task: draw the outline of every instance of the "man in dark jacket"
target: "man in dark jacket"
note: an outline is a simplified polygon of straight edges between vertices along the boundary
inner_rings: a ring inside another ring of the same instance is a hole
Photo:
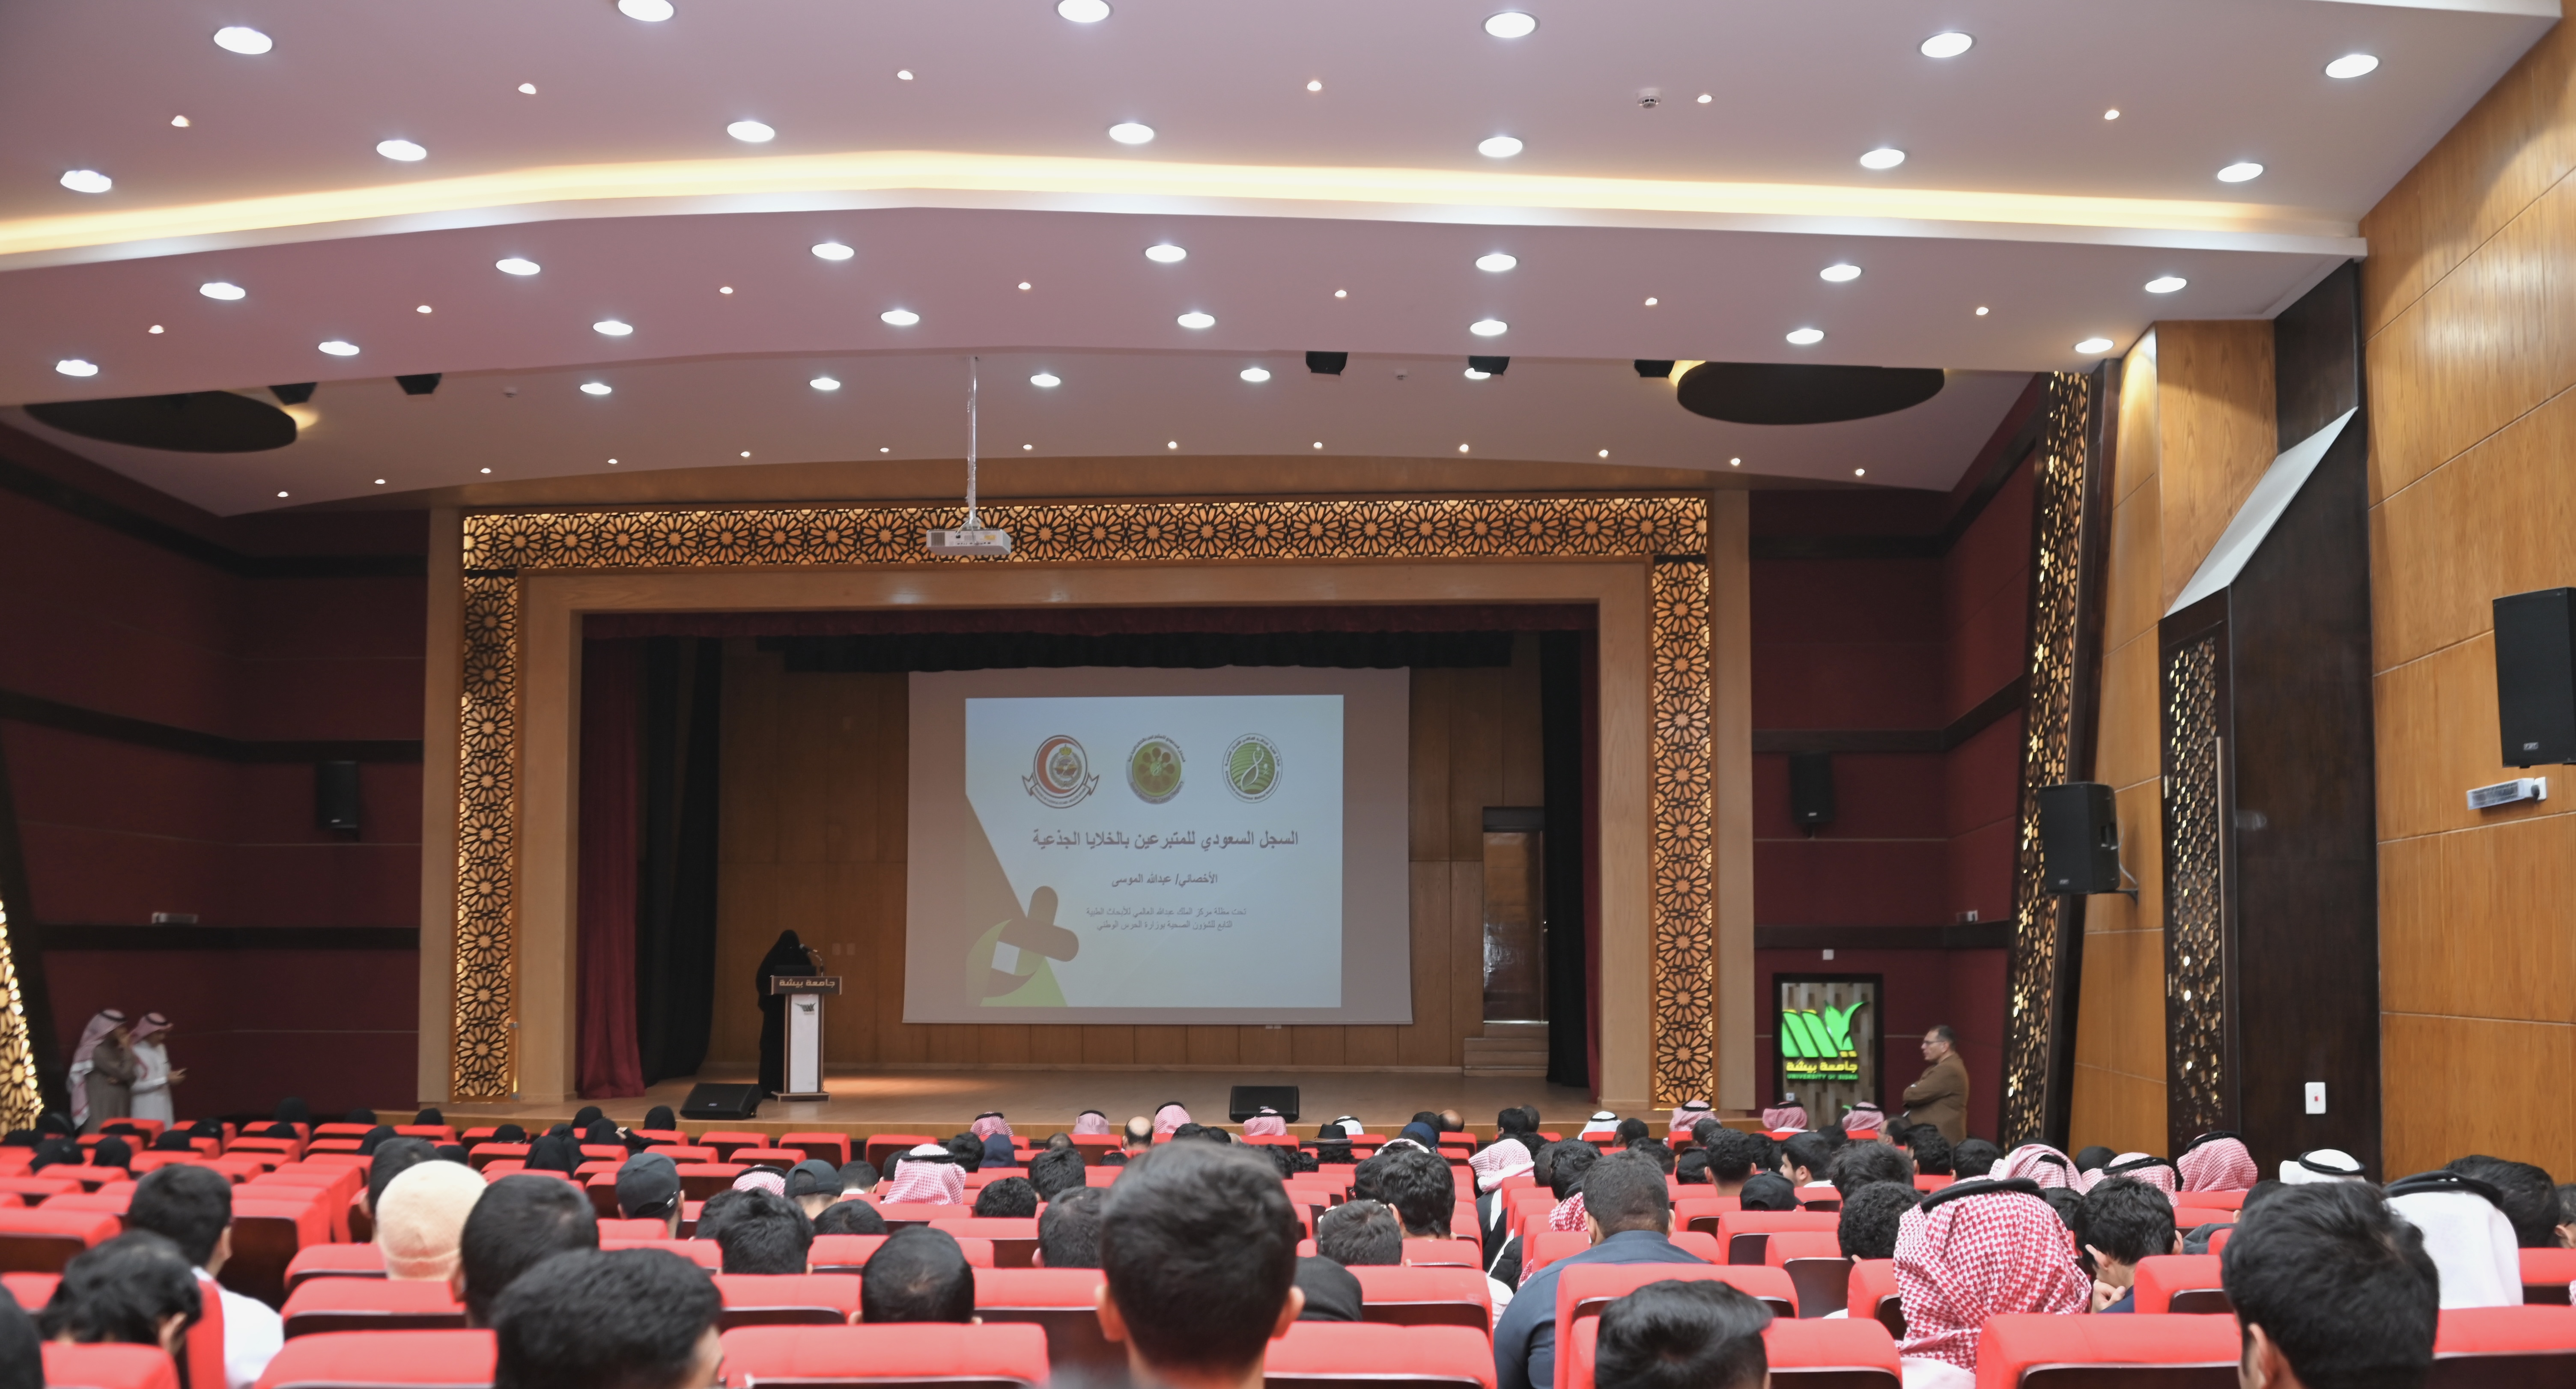
[[[1496,1327],[1493,1339],[1499,1389],[1551,1389],[1556,1355],[1556,1286],[1561,1271],[1571,1265],[1671,1263],[1701,1264],[1705,1261],[1672,1245],[1668,1237],[1671,1209],[1664,1176],[1658,1164],[1644,1157],[1623,1153],[1603,1157],[1585,1170],[1581,1184],[1591,1248],[1550,1264],[1524,1280]]]
[[[1954,1146],[1965,1139],[1969,1075],[1955,1048],[1955,1035],[1946,1024],[1929,1028],[1921,1041],[1921,1053],[1928,1066],[1920,1079],[1904,1091],[1902,1098],[1909,1124],[1934,1126]]]

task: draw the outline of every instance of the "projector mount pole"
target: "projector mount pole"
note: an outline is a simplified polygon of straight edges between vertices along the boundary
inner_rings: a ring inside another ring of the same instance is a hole
[[[978,457],[977,416],[979,356],[969,356],[968,434],[966,507],[962,525],[952,530],[929,530],[925,536],[926,547],[932,555],[942,557],[1005,557],[1012,551],[1009,533],[999,529],[985,529],[978,508]]]
[[[966,510],[963,528],[969,530],[982,529],[977,508],[977,379],[978,357],[970,355],[968,414],[969,435]]]

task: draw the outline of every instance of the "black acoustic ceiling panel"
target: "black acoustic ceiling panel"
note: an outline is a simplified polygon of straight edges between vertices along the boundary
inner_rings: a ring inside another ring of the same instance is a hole
[[[153,449],[202,453],[240,453],[283,448],[297,439],[296,421],[274,405],[230,392],[208,391],[192,393],[33,404],[26,407],[30,415],[51,427],[86,438]]]
[[[1681,378],[1675,392],[1681,405],[1696,414],[1730,422],[1767,425],[1805,425],[1860,419],[1891,413],[1923,403],[1939,393],[1946,381],[1943,370],[1857,366],[1711,362],[1700,363]]]

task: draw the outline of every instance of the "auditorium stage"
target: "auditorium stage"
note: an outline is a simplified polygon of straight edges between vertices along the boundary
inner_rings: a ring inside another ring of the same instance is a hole
[[[1509,1105],[1536,1104],[1550,1127],[1579,1124],[1594,1108],[1589,1091],[1550,1085],[1539,1077],[1467,1076],[1455,1071],[1195,1071],[1011,1067],[990,1069],[869,1070],[828,1075],[828,1102],[763,1102],[750,1130],[957,1131],[982,1110],[1002,1110],[1018,1134],[1037,1137],[1070,1127],[1076,1112],[1098,1108],[1115,1124],[1178,1100],[1201,1122],[1225,1123],[1229,1087],[1236,1084],[1297,1085],[1301,1091],[1300,1133],[1345,1112],[1361,1119],[1370,1133],[1392,1133],[1416,1111],[1455,1107],[1478,1129],[1491,1129],[1497,1111]],[[613,1121],[632,1127],[655,1105],[679,1106],[693,1083],[751,1081],[756,1075],[748,1068],[710,1067],[698,1076],[654,1085],[645,1097],[539,1105],[454,1103],[440,1106],[450,1121],[566,1121],[581,1106],[594,1103]]]

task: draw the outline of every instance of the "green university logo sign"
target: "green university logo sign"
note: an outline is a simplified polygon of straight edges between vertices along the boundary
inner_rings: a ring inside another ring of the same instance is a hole
[[[1790,1082],[1846,1082],[1859,1080],[1859,1057],[1851,1026],[1867,1000],[1860,1000],[1840,1009],[1829,1005],[1819,1010],[1782,1009],[1779,1016],[1779,1038],[1785,1079]]]

